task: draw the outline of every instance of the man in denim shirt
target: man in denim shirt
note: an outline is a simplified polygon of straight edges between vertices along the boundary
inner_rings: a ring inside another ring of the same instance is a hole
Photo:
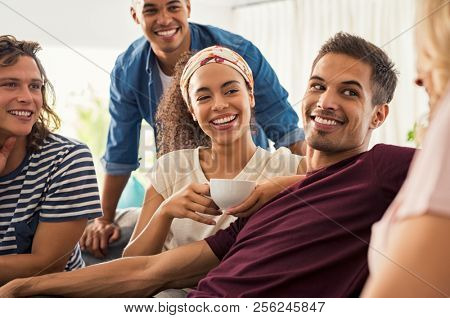
[[[80,242],[82,247],[98,257],[105,257],[108,245],[120,237],[119,227],[113,222],[118,201],[132,171],[139,167],[138,151],[142,118],[146,120],[151,126],[155,128],[155,114],[158,103],[164,89],[170,81],[176,63],[181,54],[187,51],[197,51],[216,44],[228,47],[239,53],[248,63],[252,70],[255,80],[255,88],[257,132],[254,137],[256,144],[264,148],[269,148],[267,137],[274,142],[276,147],[285,146],[290,148],[292,152],[301,154],[304,137],[304,132],[298,125],[299,118],[287,100],[288,94],[282,86],[273,70],[261,53],[252,43],[238,35],[210,26],[188,23],[190,12],[190,0],[132,0],[131,14],[135,22],[141,26],[144,36],[132,43],[126,51],[118,57],[111,75],[110,100],[109,109],[111,116],[106,152],[102,160],[106,173],[103,190],[102,205],[104,216],[88,226]]]

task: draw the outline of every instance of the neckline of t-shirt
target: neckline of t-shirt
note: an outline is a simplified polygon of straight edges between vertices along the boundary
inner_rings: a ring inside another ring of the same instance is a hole
[[[209,183],[209,181],[206,176],[201,166],[200,161],[200,149],[206,149],[209,147],[199,146],[201,147],[197,147],[194,151],[194,161],[195,168],[196,170],[197,168],[201,175],[202,183]],[[264,149],[258,146],[256,150],[250,159],[245,166],[232,180],[240,180],[247,169],[247,167],[260,157],[262,156],[262,151],[263,153]]]
[[[155,60],[156,64],[160,77],[165,78],[167,82],[168,81],[171,81],[173,78],[174,77],[166,74],[165,74],[160,65],[157,59]]]
[[[17,177],[23,169],[28,163],[29,161],[30,155],[27,151],[27,153],[25,157],[17,168],[8,174],[0,177],[0,183],[3,182],[9,181]]]
[[[352,161],[357,159],[357,158],[365,153],[367,153],[367,151],[365,151],[348,158],[346,158],[329,166],[324,167],[313,171],[309,172],[306,173],[306,177],[308,177],[314,174],[321,172],[330,171],[328,170],[333,170],[347,164]]]

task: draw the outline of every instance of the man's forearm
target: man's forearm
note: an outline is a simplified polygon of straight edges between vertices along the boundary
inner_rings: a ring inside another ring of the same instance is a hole
[[[279,187],[279,192],[283,191],[292,185],[304,179],[306,177],[303,175],[295,175],[291,176],[285,176],[273,177],[271,180],[275,185]]]
[[[161,253],[165,241],[170,229],[173,219],[164,217],[159,210],[152,217],[148,224],[140,234],[132,241],[131,240],[125,248],[123,254],[124,257],[128,256],[145,255],[152,255]]]
[[[0,286],[16,278],[23,277],[27,277],[60,271],[64,270],[64,266],[67,261],[67,257],[65,257],[61,260],[59,260],[49,264],[47,259],[43,257],[31,254],[15,254],[13,255],[6,255],[0,256]]]
[[[163,289],[191,287],[211,269],[217,265],[219,261],[205,241],[199,241],[158,255],[150,256],[130,257],[87,267],[76,271],[48,275],[13,281],[3,288],[14,289],[13,297],[26,297],[36,295],[55,295],[71,297],[144,297],[152,295]],[[4,290],[0,289],[0,297]]]
[[[106,175],[104,181],[102,194],[101,198],[101,202],[104,215],[101,219],[109,222],[113,222],[119,200],[131,174],[127,174],[125,175],[116,176],[110,175]]]
[[[14,295],[17,297],[27,297],[35,295],[53,295],[71,297],[144,297],[156,292],[163,282],[160,278],[155,280],[145,274],[151,260],[148,257],[136,257],[122,259],[97,265],[90,266],[76,271],[53,274],[17,280],[13,282],[15,290]]]

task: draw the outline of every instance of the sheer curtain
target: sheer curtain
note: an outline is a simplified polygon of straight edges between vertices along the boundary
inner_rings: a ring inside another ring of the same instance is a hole
[[[381,142],[402,145],[407,145],[407,133],[413,126],[415,120],[426,111],[427,104],[425,94],[413,85],[415,73],[414,26],[415,15],[414,0],[314,0],[282,0],[247,6],[235,7],[233,11],[234,31],[249,39],[258,46],[276,71],[282,83],[290,94],[290,101],[299,112],[301,101],[311,69],[312,62],[322,44],[335,33],[342,31],[358,35],[383,48],[395,63],[400,75],[395,97],[391,104],[389,117],[385,124],[376,130],[372,138],[372,144]]]

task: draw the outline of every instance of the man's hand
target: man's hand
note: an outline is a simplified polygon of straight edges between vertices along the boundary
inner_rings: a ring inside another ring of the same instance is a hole
[[[16,142],[16,138],[14,137],[10,137],[6,139],[3,145],[0,149],[0,174],[2,173],[6,166],[7,161],[10,154]]]
[[[108,251],[108,246],[112,243],[120,238],[120,229],[115,223],[104,220],[100,218],[94,220],[94,222],[88,224],[80,240],[80,246],[83,251],[87,250],[94,256],[98,258],[103,258],[107,255]]]
[[[239,205],[226,210],[226,214],[232,215],[238,217],[247,217],[251,215],[255,212],[259,210],[263,205],[274,197],[279,193],[283,191],[289,187],[293,184],[300,181],[306,177],[303,175],[296,175],[292,176],[286,176],[274,177],[256,186],[254,190],[246,200]]]
[[[20,287],[23,283],[21,281],[25,279],[16,279],[0,287],[0,298],[10,298],[19,297],[18,291],[18,287]]]
[[[267,181],[256,186],[254,190],[246,200],[239,205],[233,208],[227,209],[225,213],[233,216],[240,217],[247,217],[249,216],[258,210],[268,201],[281,191],[284,189],[277,184],[271,181]]]

